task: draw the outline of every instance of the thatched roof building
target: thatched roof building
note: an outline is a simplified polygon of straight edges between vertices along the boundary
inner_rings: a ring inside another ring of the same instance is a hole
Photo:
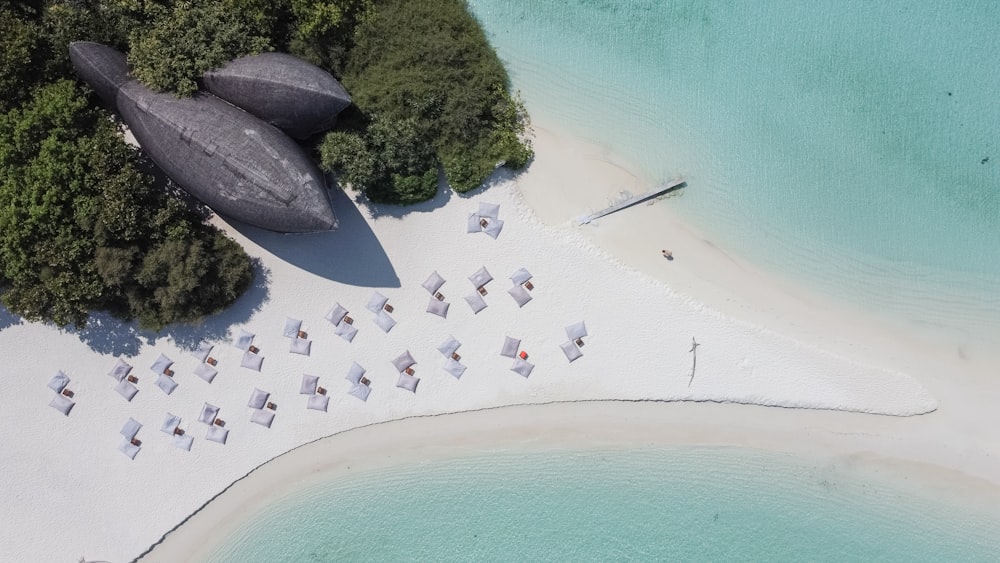
[[[352,103],[349,94],[335,78],[325,71],[297,57],[283,53],[263,53],[234,60],[219,68],[209,71],[203,77],[204,86],[212,94],[237,106],[274,125],[293,137],[303,139],[334,126],[339,113]]]
[[[282,232],[310,232],[334,229],[337,225],[322,174],[293,140],[273,126],[209,94],[199,93],[185,100],[154,92],[129,76],[125,55],[105,45],[88,42],[70,43],[70,56],[77,73],[112,107],[116,109],[148,155],[177,184],[220,214],[266,229]]]

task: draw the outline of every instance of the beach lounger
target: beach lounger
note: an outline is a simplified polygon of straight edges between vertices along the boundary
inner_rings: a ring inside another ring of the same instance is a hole
[[[396,321],[387,313],[383,310],[379,310],[373,320],[376,325],[385,332],[387,333],[396,325]]]
[[[248,402],[248,407],[255,409],[262,409],[266,404],[270,394],[268,392],[255,388],[252,393]]]
[[[348,392],[348,394],[366,402],[370,394],[371,390],[369,386],[365,384],[358,383],[354,384]]]
[[[241,361],[241,366],[256,371],[261,371],[262,362],[264,358],[261,356],[248,350],[245,352]]]
[[[51,378],[47,386],[56,393],[61,393],[66,388],[70,381],[70,379],[64,372],[60,370]]]
[[[438,272],[435,270],[422,285],[431,295],[433,295],[438,292],[445,282],[444,278],[440,276]]]
[[[407,350],[392,360],[393,365],[395,366],[398,372],[402,372],[416,363],[410,352]]]
[[[142,424],[130,417],[123,426],[119,433],[128,441],[132,440],[137,435],[138,431],[142,428]]]
[[[522,285],[529,281],[533,277],[525,268],[521,268],[516,271],[510,276],[511,281],[516,285]]]
[[[467,367],[449,356],[442,367],[442,369],[457,379],[460,379]]]
[[[132,366],[120,358],[119,358],[109,374],[113,378],[119,382],[125,379],[129,374],[132,368]]]
[[[273,422],[275,415],[274,411],[262,409],[253,409],[250,418],[251,422],[270,428]]]
[[[227,441],[229,430],[216,425],[211,425],[206,432],[206,440],[225,445]]]
[[[318,377],[313,375],[303,374],[303,375],[300,387],[300,394],[304,394],[311,395],[315,394],[318,384]]]
[[[420,378],[404,373],[400,373],[396,386],[399,388],[405,389],[411,392],[415,393],[418,384],[420,380]]]
[[[218,372],[217,370],[208,364],[202,363],[197,366],[194,370],[194,374],[209,383],[212,383]]]
[[[219,411],[219,407],[210,404],[206,402],[199,416],[199,421],[208,425],[214,425],[215,421],[218,416]]]
[[[172,444],[178,448],[186,451],[190,451],[192,447],[194,439],[192,435],[186,434],[174,434],[172,438]]]
[[[508,293],[514,300],[518,304],[519,308],[522,307],[532,299],[532,297],[525,288],[523,285],[516,285],[508,290]]]
[[[234,346],[240,349],[245,351],[249,349],[252,344],[255,334],[248,332],[244,330],[241,330],[239,335],[234,342]]]
[[[525,360],[520,358],[516,358],[512,365],[510,369],[526,378],[530,375],[534,367],[534,365],[529,362]]]
[[[129,439],[125,439],[119,445],[118,449],[129,458],[134,460],[139,451],[140,451],[141,447],[132,443]]]
[[[344,322],[335,327],[334,333],[350,343],[354,338],[358,331],[359,330],[352,325]]]
[[[325,318],[332,324],[336,326],[341,324],[341,322],[348,312],[349,311],[337,302],[334,307],[326,314]]]
[[[310,355],[311,347],[311,340],[295,338],[290,341],[290,353],[308,356]]]
[[[192,351],[191,355],[200,361],[203,362],[207,361],[214,346],[212,343],[203,340],[199,344],[196,350]]]
[[[439,300],[432,296],[429,301],[426,311],[429,313],[436,315],[442,318],[447,318],[447,314],[450,307],[449,303]]]
[[[494,279],[485,267],[482,267],[468,278],[474,287],[478,289],[484,286]]]
[[[162,390],[165,394],[170,395],[176,388],[178,384],[173,378],[168,376],[164,374],[160,374],[155,383],[156,386]]]
[[[374,291],[367,304],[366,308],[373,313],[378,313],[383,310],[389,299],[377,291]]]
[[[349,368],[347,376],[345,378],[350,382],[355,385],[359,384],[364,375],[366,371],[362,366],[355,362],[353,362],[351,368]]]
[[[467,302],[474,313],[478,313],[487,307],[487,305],[481,294],[477,293],[473,293],[464,297],[465,301]]]
[[[565,332],[570,341],[575,341],[587,336],[588,334],[584,321],[581,321],[565,327]]]
[[[495,204],[486,202],[479,202],[479,209],[477,214],[480,218],[497,219],[500,207],[499,204]]]
[[[570,340],[560,344],[560,347],[566,356],[570,363],[582,356],[582,352],[579,348],[574,341]]]
[[[151,365],[150,370],[156,375],[165,374],[174,363],[170,358],[161,353],[157,360]]]
[[[437,350],[446,358],[450,358],[459,348],[461,344],[454,336],[450,335],[442,344],[437,347]]]
[[[502,230],[505,221],[498,219],[494,219],[489,222],[483,229],[483,233],[484,232],[493,239],[497,239]]]
[[[138,388],[127,380],[122,380],[114,387],[115,391],[125,398],[129,403],[138,392]]]
[[[75,405],[75,402],[62,394],[57,394],[50,400],[49,405],[67,417]]]
[[[307,409],[322,411],[327,413],[330,398],[326,395],[314,394],[309,397],[307,401]]]
[[[499,355],[511,358],[515,358],[519,349],[521,340],[506,336]]]
[[[182,419],[179,417],[168,412],[162,425],[161,426],[161,431],[169,435],[174,435],[177,430]]]

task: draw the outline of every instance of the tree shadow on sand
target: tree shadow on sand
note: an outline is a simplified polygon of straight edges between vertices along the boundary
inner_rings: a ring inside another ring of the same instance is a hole
[[[232,226],[252,241],[286,262],[318,276],[350,285],[372,287],[400,287],[399,278],[382,245],[349,195],[340,189],[332,189],[331,200],[340,225],[337,230],[327,232],[306,234],[285,234],[268,231],[233,221]]]
[[[0,303],[0,330],[13,326],[22,324],[24,321],[20,316],[11,312],[4,306]]]
[[[228,340],[231,335],[231,327],[246,322],[267,303],[270,272],[256,259],[253,264],[254,276],[249,288],[234,304],[224,311],[206,318],[197,323],[171,325],[158,332],[139,329],[134,321],[127,322],[105,313],[95,313],[90,316],[86,327],[80,330],[67,328],[67,332],[78,335],[79,340],[98,353],[129,357],[137,355],[144,344],[153,344],[157,339],[165,336],[171,338],[179,348],[193,351],[201,340],[217,341]]]

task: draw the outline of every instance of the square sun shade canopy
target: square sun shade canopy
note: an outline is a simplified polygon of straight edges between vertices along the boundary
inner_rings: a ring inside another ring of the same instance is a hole
[[[440,276],[438,272],[434,271],[422,285],[431,295],[435,294],[442,287],[445,282],[444,278]]]
[[[478,216],[484,218],[497,219],[500,207],[499,204],[495,204],[486,202],[479,202],[479,207]]]
[[[273,412],[262,409],[253,409],[252,413],[250,418],[251,422],[270,428],[273,422],[275,415]]]
[[[193,436],[187,434],[182,435],[174,435],[172,438],[172,444],[178,448],[186,451],[190,451],[194,440]]]
[[[256,371],[261,371],[263,356],[247,351],[246,350],[241,361],[241,366]]]
[[[420,378],[406,374],[407,373],[400,373],[396,386],[400,388],[408,390],[411,392],[415,393],[418,384],[420,380]]]
[[[348,373],[345,379],[355,385],[360,384],[360,381],[366,372],[366,371],[362,366],[355,362],[353,362],[351,368],[349,368]]]
[[[585,337],[588,335],[586,327],[584,321],[579,322],[565,327],[565,331],[568,338],[574,341],[581,338]]]
[[[474,313],[478,313],[487,307],[487,304],[482,296],[477,291],[464,297],[465,301],[467,302]]]
[[[255,388],[252,393],[248,402],[248,407],[255,409],[262,409],[266,404],[270,394],[268,392]]]
[[[114,387],[115,391],[122,395],[126,400],[130,402],[138,391],[138,388],[134,385],[126,380],[122,380]]]
[[[308,356],[310,355],[312,341],[310,340],[296,338],[290,341],[290,353]]]
[[[325,317],[331,324],[336,325],[340,325],[342,321],[349,311],[337,302],[334,307],[327,313]]]
[[[65,373],[60,370],[52,377],[48,384],[48,387],[57,393],[61,393],[70,382],[70,378]]]
[[[442,367],[442,369],[457,379],[461,377],[466,369],[466,366],[455,360],[449,357],[445,362],[445,363]]]
[[[195,351],[191,352],[191,355],[199,360],[199,361],[204,362],[206,361],[214,347],[214,345],[206,341],[201,341]]]
[[[179,426],[181,422],[181,418],[168,412],[161,427],[161,431],[169,435],[174,435],[174,433]]]
[[[480,223],[481,218],[478,214],[474,213],[470,213],[467,218],[467,233],[476,233],[482,231],[482,227]]]
[[[213,425],[209,427],[206,433],[206,440],[225,445],[227,441],[229,430],[213,424]]]
[[[302,380],[300,386],[300,394],[310,395],[315,394],[318,384],[318,376],[303,374]]]
[[[174,362],[169,358],[163,354],[160,354],[159,358],[151,365],[150,369],[153,373],[158,375],[163,373],[172,366]]]
[[[285,324],[283,331],[283,336],[289,338],[297,338],[300,329],[302,324],[301,320],[288,317]]]
[[[132,366],[123,360],[119,358],[109,374],[110,376],[118,381],[122,381],[127,377],[132,368]]]
[[[449,358],[457,351],[461,344],[454,336],[450,335],[442,344],[437,347],[437,349],[444,357]]]
[[[203,363],[197,366],[194,370],[194,374],[209,383],[212,383],[218,372],[215,368],[207,364]]]
[[[520,268],[511,275],[510,278],[513,283],[517,285],[523,284],[530,280],[532,276],[529,271],[524,268]]]
[[[136,455],[137,455],[141,448],[140,446],[137,446],[131,443],[130,438],[122,441],[118,448],[124,454],[131,459],[134,459]]]
[[[249,348],[253,341],[255,334],[248,332],[244,330],[240,330],[240,335],[236,338],[233,345],[239,349],[246,351]]]
[[[138,431],[142,428],[142,424],[130,417],[123,426],[119,433],[127,440],[131,440],[137,435]]]
[[[309,409],[327,412],[330,398],[326,395],[317,395],[309,396],[307,403],[307,409]]]
[[[504,221],[499,219],[495,219],[486,224],[488,225],[482,230],[493,239],[497,239],[504,225]]]
[[[392,360],[393,365],[395,366],[398,372],[402,372],[416,363],[411,354],[407,349],[406,351],[398,356]]]
[[[75,404],[75,402],[68,398],[60,394],[55,394],[49,404],[49,405],[66,416],[68,416]]]
[[[579,348],[574,341],[570,340],[560,344],[560,347],[566,356],[570,363],[582,356],[582,352]]]
[[[532,299],[532,297],[526,289],[521,285],[515,285],[508,290],[508,293],[514,300],[518,304],[519,308],[522,307]]]
[[[530,375],[534,367],[534,365],[527,361],[520,358],[516,358],[510,369],[526,378]]]
[[[334,333],[349,342],[353,341],[353,340],[357,333],[358,329],[352,325],[347,323],[341,323],[335,327]]]
[[[437,299],[432,296],[429,301],[426,311],[429,313],[436,315],[442,318],[447,318],[447,314],[450,307],[449,303]]]
[[[213,425],[217,417],[220,410],[219,407],[210,404],[206,402],[203,407],[199,416],[199,421],[208,425]]]
[[[370,394],[371,390],[369,386],[358,383],[352,386],[352,387],[348,392],[348,394],[366,402]]]
[[[482,267],[468,278],[474,287],[478,289],[490,282],[493,278],[486,268]]]
[[[173,378],[163,374],[158,376],[155,385],[161,389],[165,394],[170,395],[176,388],[178,384]]]
[[[383,310],[379,310],[376,316],[373,320],[376,325],[385,332],[387,333],[396,325],[396,321],[387,313]]]
[[[374,313],[379,313],[383,308],[389,299],[377,291],[375,291],[367,303],[366,308],[370,311]]]
[[[515,358],[519,349],[520,343],[520,339],[516,339],[505,335],[505,340],[499,355],[511,358]]]

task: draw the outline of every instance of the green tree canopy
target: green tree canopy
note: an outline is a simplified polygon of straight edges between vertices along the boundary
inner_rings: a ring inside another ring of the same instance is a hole
[[[198,89],[197,80],[208,70],[218,67],[235,58],[271,50],[271,37],[264,25],[270,21],[265,18],[259,20],[232,9],[222,2],[200,2],[178,1],[168,13],[156,19],[150,28],[132,34],[130,41],[129,61],[137,78],[154,90],[172,92],[180,96],[190,95]]]
[[[137,318],[144,327],[158,329],[170,323],[190,322],[228,306],[247,288],[252,276],[249,259],[235,243],[200,221],[181,201],[154,183],[150,175],[143,172],[137,151],[126,145],[105,112],[90,107],[87,100],[71,81],[60,81],[34,90],[31,102],[0,117],[0,299],[12,311],[28,319],[83,326],[91,310],[107,310],[126,318]]]

